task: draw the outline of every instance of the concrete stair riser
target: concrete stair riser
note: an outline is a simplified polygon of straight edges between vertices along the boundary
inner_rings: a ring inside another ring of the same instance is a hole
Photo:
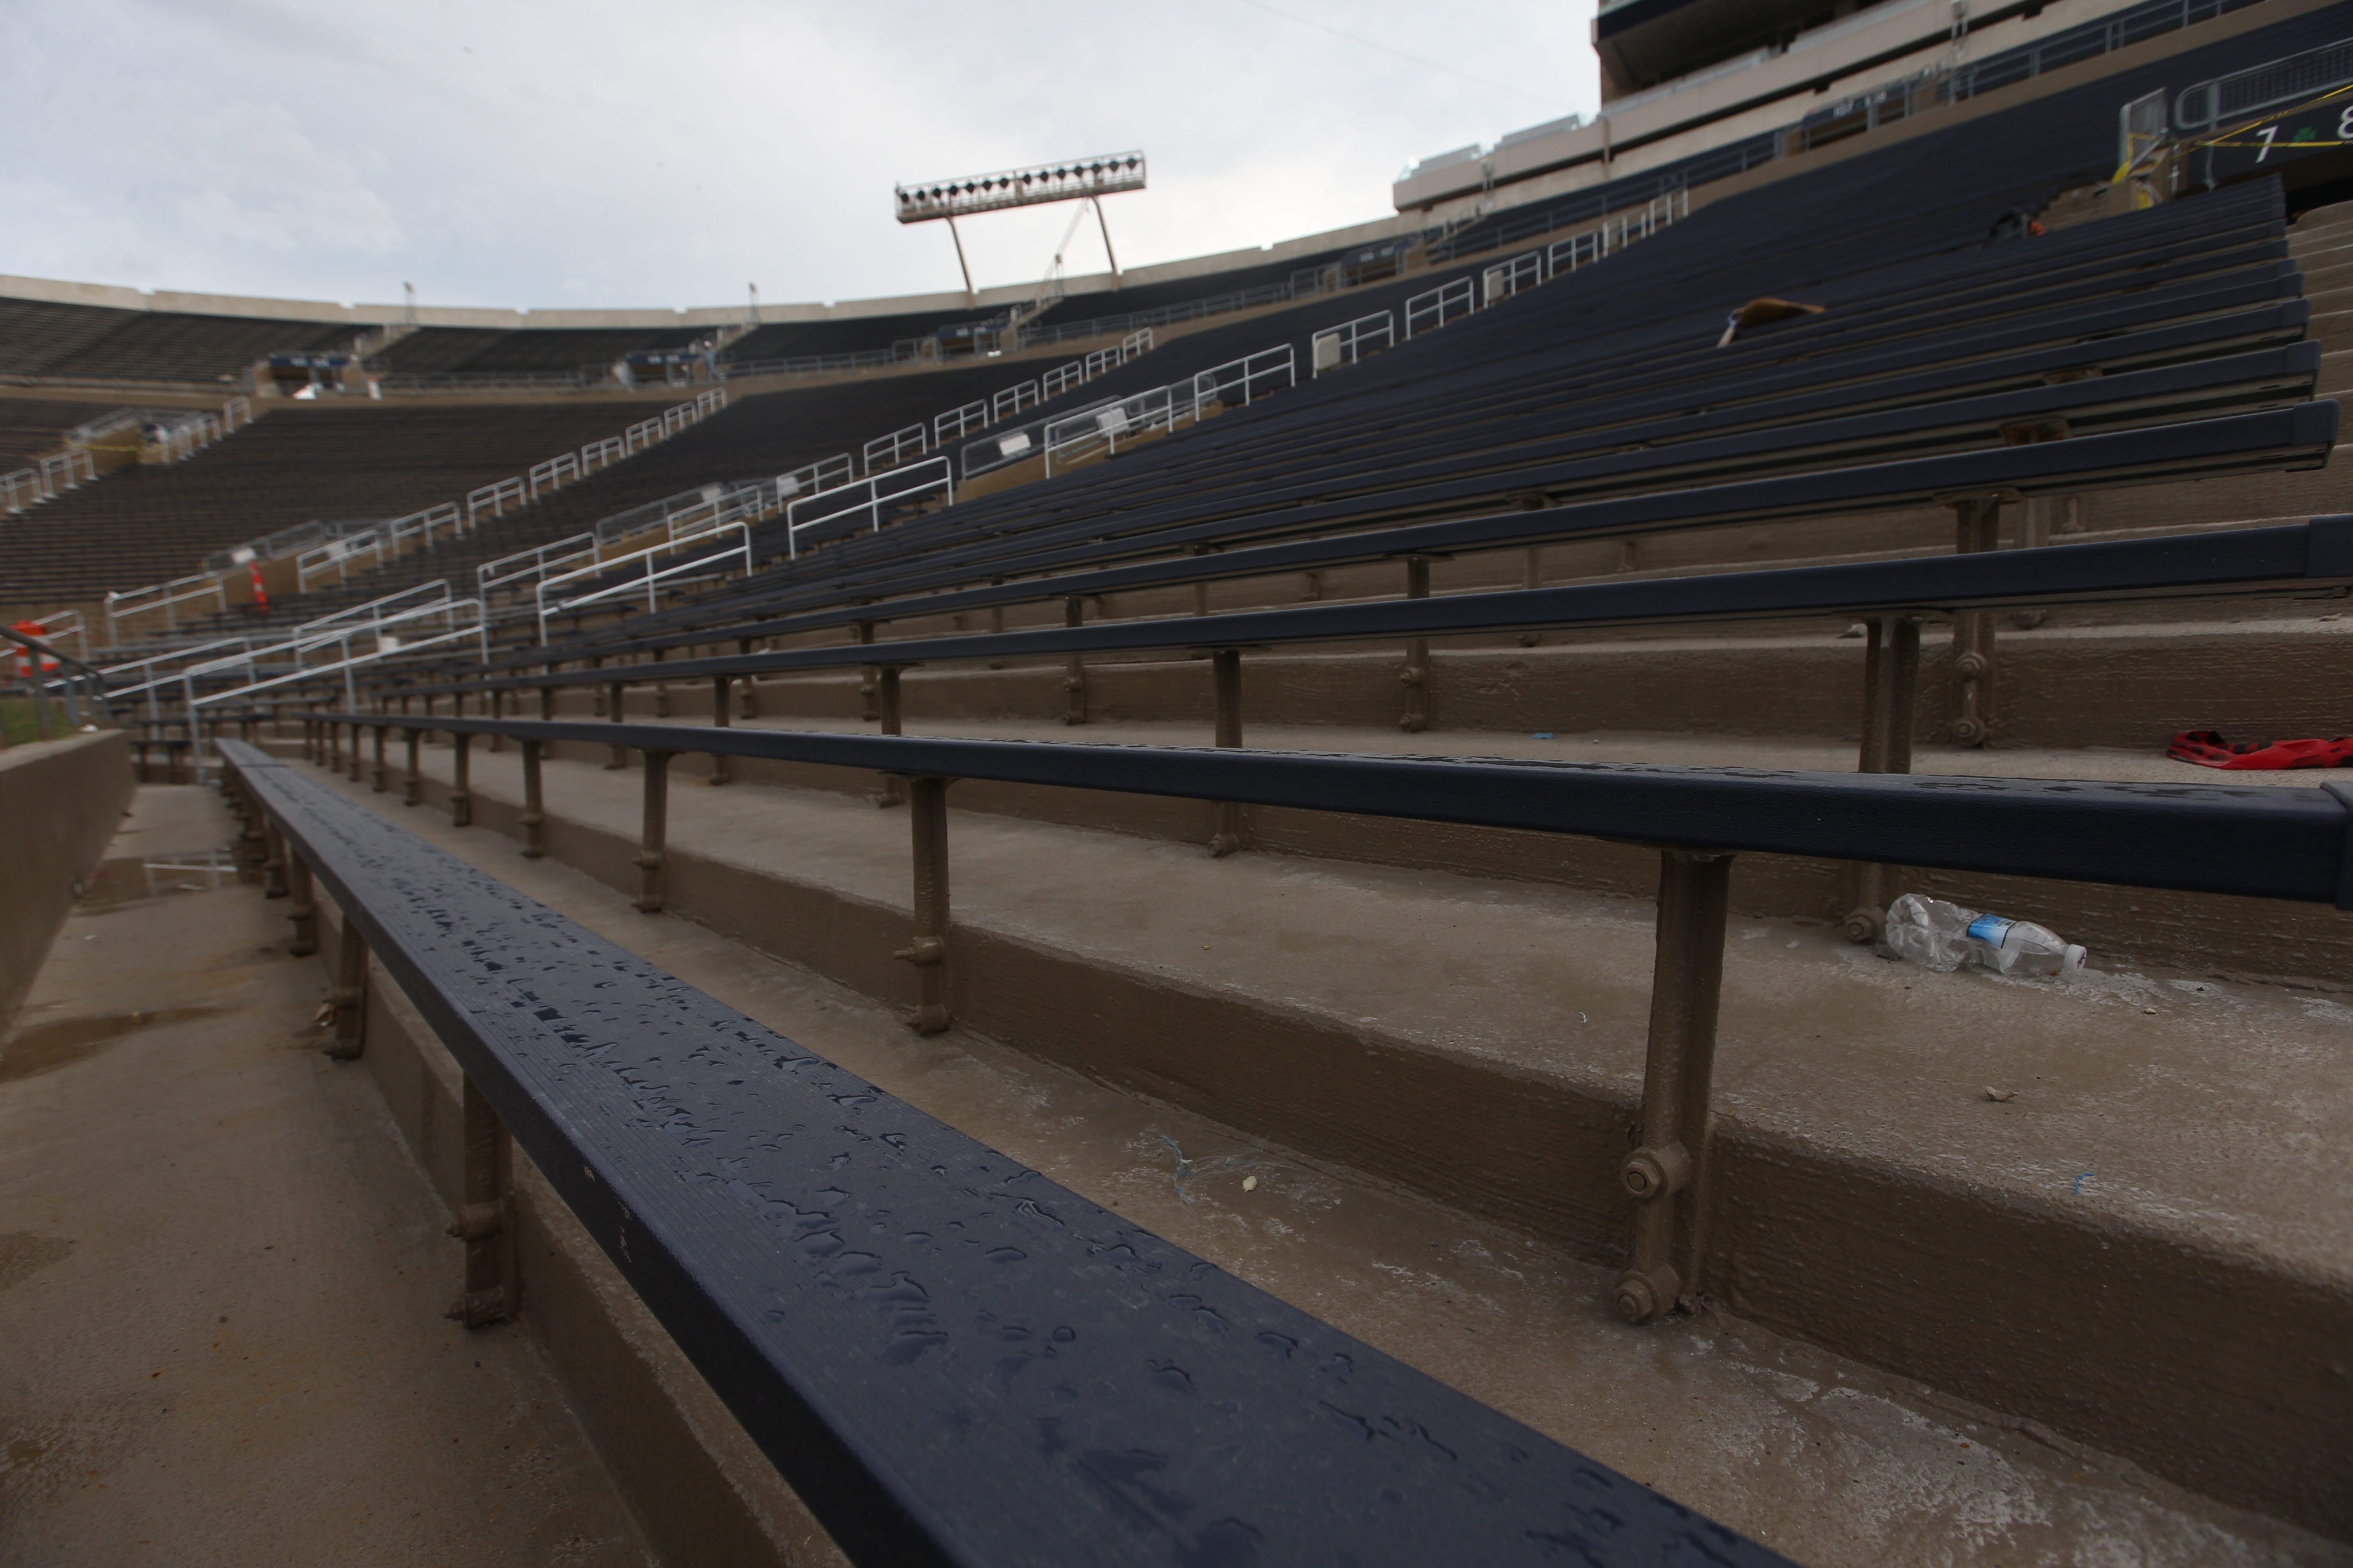
[[[2353,1383],[2341,1348],[2353,1335],[2353,1285],[2063,1205],[2026,1205],[1957,1175],[1765,1136],[1727,1112],[1714,1121],[1707,1289],[1730,1310],[2112,1449],[2199,1489],[2341,1535],[2353,1533]],[[1614,1166],[1630,1143],[1635,1085],[1620,1075],[1540,1070],[1390,1037],[1263,998],[1208,988],[964,923],[955,927],[952,1002],[961,1024],[1107,1083],[1211,1116],[1251,1136],[1374,1175],[1609,1264],[1621,1257],[1627,1216]],[[672,842],[666,907],[722,934],[902,1005],[913,1000],[909,972],[889,957],[909,929],[905,908],[702,857]],[[634,844],[620,835],[569,820],[551,797],[548,853],[624,892],[635,889]],[[477,776],[475,822],[511,837],[520,835],[518,805]]]

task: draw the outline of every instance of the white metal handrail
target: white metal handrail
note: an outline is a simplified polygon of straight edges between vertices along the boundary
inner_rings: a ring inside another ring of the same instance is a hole
[[[674,577],[712,575],[715,563],[730,559],[740,561],[743,572],[749,575],[754,566],[750,524],[732,518],[620,556],[542,579],[533,586],[539,644],[545,646],[549,617],[596,603],[644,591],[649,611],[659,608],[659,584]],[[612,581],[584,595],[550,603],[547,591],[561,584],[586,578],[613,578],[634,563],[644,565],[643,574]],[[712,540],[729,531],[740,536],[736,547],[711,553],[700,553],[659,570],[652,564],[658,556]]]
[[[19,512],[48,497],[38,470],[27,468],[0,476],[0,501],[10,513]]]
[[[525,483],[520,477],[512,477],[477,489],[470,492],[465,501],[469,524],[475,524],[484,510],[489,510],[493,517],[501,517],[510,501],[520,506],[525,499]]]
[[[369,569],[380,568],[385,561],[384,534],[377,530],[334,538],[296,556],[298,592],[310,593],[315,581],[333,571],[338,586],[348,581],[352,561],[364,553],[370,557]]]
[[[1295,385],[1295,359],[1292,345],[1285,343],[1202,371],[1186,382],[1155,388],[1047,421],[1042,433],[1046,474],[1116,453],[1121,447],[1154,433],[1166,433],[1199,419],[1208,406],[1244,406],[1277,389]]]
[[[296,635],[318,631],[330,626],[366,620],[372,624],[384,616],[387,607],[409,600],[420,600],[427,605],[451,602],[452,591],[447,579],[435,579],[383,595],[377,598],[301,623],[293,629]]]
[[[186,704],[192,717],[200,709],[241,699],[291,683],[341,673],[344,679],[346,703],[356,705],[354,669],[398,655],[411,653],[470,636],[478,641],[480,658],[487,663],[489,654],[487,619],[470,626],[458,627],[413,641],[398,640],[387,646],[383,642],[367,653],[352,655],[329,664],[314,666],[254,680],[246,685],[198,698],[191,692]]]
[[[870,475],[926,455],[930,449],[928,430],[919,423],[865,442],[861,454],[865,471]]]
[[[535,501],[544,489],[551,490],[562,488],[565,484],[577,481],[581,476],[579,461],[575,453],[567,451],[533,466],[527,472],[529,499]]]
[[[944,505],[954,505],[955,483],[948,458],[942,455],[788,502],[786,508],[787,554],[797,559],[798,538],[803,531],[847,517],[868,514],[871,531],[880,531],[882,510],[889,503],[916,500],[939,491]]]
[[[1525,289],[1535,287],[1546,279],[1546,253],[1542,250],[1526,252],[1484,268],[1482,278],[1482,304],[1488,308]]]
[[[104,607],[108,621],[110,644],[119,642],[118,629],[121,620],[159,610],[165,612],[167,629],[177,630],[178,623],[177,606],[210,595],[220,612],[227,609],[225,579],[217,574],[197,574],[136,590],[120,593],[111,591],[105,595]]]
[[[596,536],[592,531],[550,542],[485,563],[477,567],[477,592],[486,598],[493,589],[527,579],[535,579],[559,565],[566,566],[584,558],[593,559],[596,553]]]
[[[990,422],[991,403],[987,400],[977,400],[945,411],[934,416],[932,422],[932,439],[935,447],[959,438],[968,431],[985,428]]]
[[[1365,354],[1395,346],[1394,314],[1387,310],[1314,332],[1311,340],[1311,376],[1320,376],[1324,370],[1357,363]]]
[[[855,463],[846,452],[776,477],[774,483],[776,495],[779,502],[787,502],[797,497],[815,494],[851,482],[856,477]]]
[[[1461,277],[1408,299],[1404,307],[1404,336],[1409,341],[1417,332],[1433,331],[1476,310],[1476,294],[1469,277]]]

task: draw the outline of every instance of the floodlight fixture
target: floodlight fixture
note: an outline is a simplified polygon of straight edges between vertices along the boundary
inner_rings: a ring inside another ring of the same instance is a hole
[[[1119,271],[1098,197],[1146,188],[1146,161],[1140,150],[895,187],[897,218],[902,224],[946,220],[955,245],[969,299],[976,299],[955,219],[991,211],[1085,199],[1094,207],[1116,287]]]

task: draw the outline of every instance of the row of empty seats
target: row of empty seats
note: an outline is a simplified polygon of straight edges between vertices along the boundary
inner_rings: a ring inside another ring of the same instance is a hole
[[[275,351],[343,349],[357,334],[349,325],[263,319],[142,311],[20,300],[0,300],[0,374],[38,379],[189,382],[236,382],[255,363]]]

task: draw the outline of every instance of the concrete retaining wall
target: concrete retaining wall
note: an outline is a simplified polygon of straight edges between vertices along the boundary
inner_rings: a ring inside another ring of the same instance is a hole
[[[12,1020],[89,873],[97,866],[129,803],[132,784],[125,738],[121,731],[100,731],[0,751],[0,1032]]]

